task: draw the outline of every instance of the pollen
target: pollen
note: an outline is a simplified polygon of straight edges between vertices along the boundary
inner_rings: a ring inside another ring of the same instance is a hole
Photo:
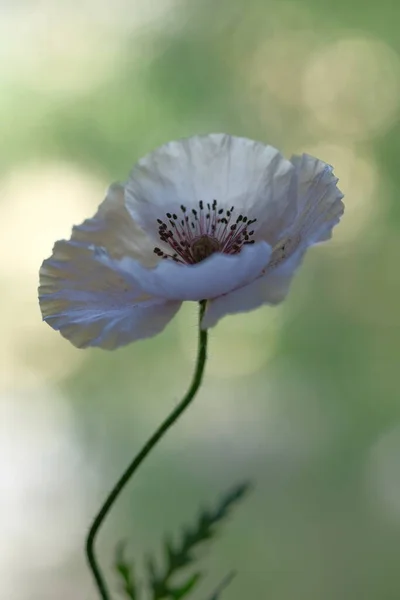
[[[183,264],[197,264],[217,252],[228,254],[236,254],[240,252],[244,245],[255,243],[253,238],[255,231],[251,227],[257,219],[249,219],[247,215],[237,214],[234,205],[228,209],[218,207],[218,202],[214,199],[212,203],[207,203],[202,200],[198,201],[198,207],[189,209],[185,205],[180,205],[180,214],[167,212],[163,219],[157,219],[159,237],[161,242],[170,247],[171,251],[167,252],[158,247],[154,247],[154,253],[164,259],[170,259]]]

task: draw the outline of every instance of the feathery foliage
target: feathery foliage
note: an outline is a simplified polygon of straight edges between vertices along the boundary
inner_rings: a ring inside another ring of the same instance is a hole
[[[174,581],[180,572],[193,564],[196,560],[195,551],[200,545],[214,538],[217,533],[217,527],[229,514],[234,505],[244,498],[250,488],[250,484],[246,483],[235,487],[223,496],[214,510],[206,509],[201,511],[195,524],[191,526],[185,526],[178,542],[174,543],[170,537],[166,538],[164,544],[164,565],[159,567],[154,557],[149,556],[146,561],[147,587],[151,600],[180,600],[189,596],[201,579],[201,573],[196,571],[178,583]],[[114,566],[119,578],[124,596],[130,600],[141,600],[139,593],[139,588],[133,574],[133,566],[125,560],[125,544],[119,544],[117,548]],[[234,577],[234,573],[230,573],[221,583],[208,600],[219,600],[221,593]]]
[[[126,561],[125,556],[125,550],[126,542],[120,542],[116,548],[115,561],[114,567],[119,577],[121,584],[121,589],[129,600],[139,600],[136,583],[135,582],[133,572],[133,566]]]

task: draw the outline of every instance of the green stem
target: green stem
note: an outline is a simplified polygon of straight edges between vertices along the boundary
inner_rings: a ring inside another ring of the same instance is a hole
[[[193,400],[202,382],[207,355],[207,331],[201,331],[201,321],[205,311],[206,305],[206,301],[201,301],[199,313],[199,326],[198,349],[196,367],[191,384],[187,393],[182,400],[159,427],[146,443],[127,468],[109,494],[91,526],[86,541],[86,553],[88,562],[97,586],[98,591],[102,600],[112,600],[107,587],[96,557],[94,546],[97,534],[105,518],[116,500],[130,479],[134,474],[147,456],[169,429],[177,420]]]

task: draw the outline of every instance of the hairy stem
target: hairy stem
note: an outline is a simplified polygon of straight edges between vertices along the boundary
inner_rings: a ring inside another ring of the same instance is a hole
[[[94,520],[89,531],[86,542],[86,554],[90,569],[92,573],[99,593],[102,600],[112,600],[106,584],[97,560],[94,547],[96,538],[102,523],[118,497],[144,460],[168,430],[178,419],[193,400],[202,382],[207,355],[207,331],[201,331],[201,321],[205,311],[206,301],[201,301],[199,312],[199,326],[198,349],[196,366],[192,381],[187,393],[182,400],[158,428],[135,457],[112,489]]]

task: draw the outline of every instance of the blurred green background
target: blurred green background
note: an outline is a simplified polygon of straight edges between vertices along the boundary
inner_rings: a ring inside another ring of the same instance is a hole
[[[138,561],[147,551],[158,551],[161,536],[192,520],[200,505],[214,504],[220,494],[239,481],[251,479],[257,487],[238,509],[218,540],[200,554],[206,575],[195,600],[200,600],[233,567],[239,574],[224,595],[225,600],[397,600],[400,596],[400,387],[399,383],[400,135],[400,5],[392,0],[281,1],[257,0],[27,0],[3,1],[0,6],[0,170],[1,402],[0,587],[3,600],[94,600],[96,596],[81,550],[88,525],[109,487],[156,426],[181,397],[190,380],[196,348],[196,306],[189,303],[161,336],[114,352],[76,349],[41,321],[36,296],[38,269],[56,239],[68,236],[72,225],[93,214],[110,182],[124,179],[135,160],[164,141],[202,132],[223,131],[266,141],[287,154],[306,151],[333,164],[345,196],[346,213],[331,242],[310,251],[284,305],[226,319],[210,334],[210,356],[205,383],[193,407],[156,450],[117,505],[98,542],[103,565],[110,564],[116,541],[128,537],[132,554]]]

